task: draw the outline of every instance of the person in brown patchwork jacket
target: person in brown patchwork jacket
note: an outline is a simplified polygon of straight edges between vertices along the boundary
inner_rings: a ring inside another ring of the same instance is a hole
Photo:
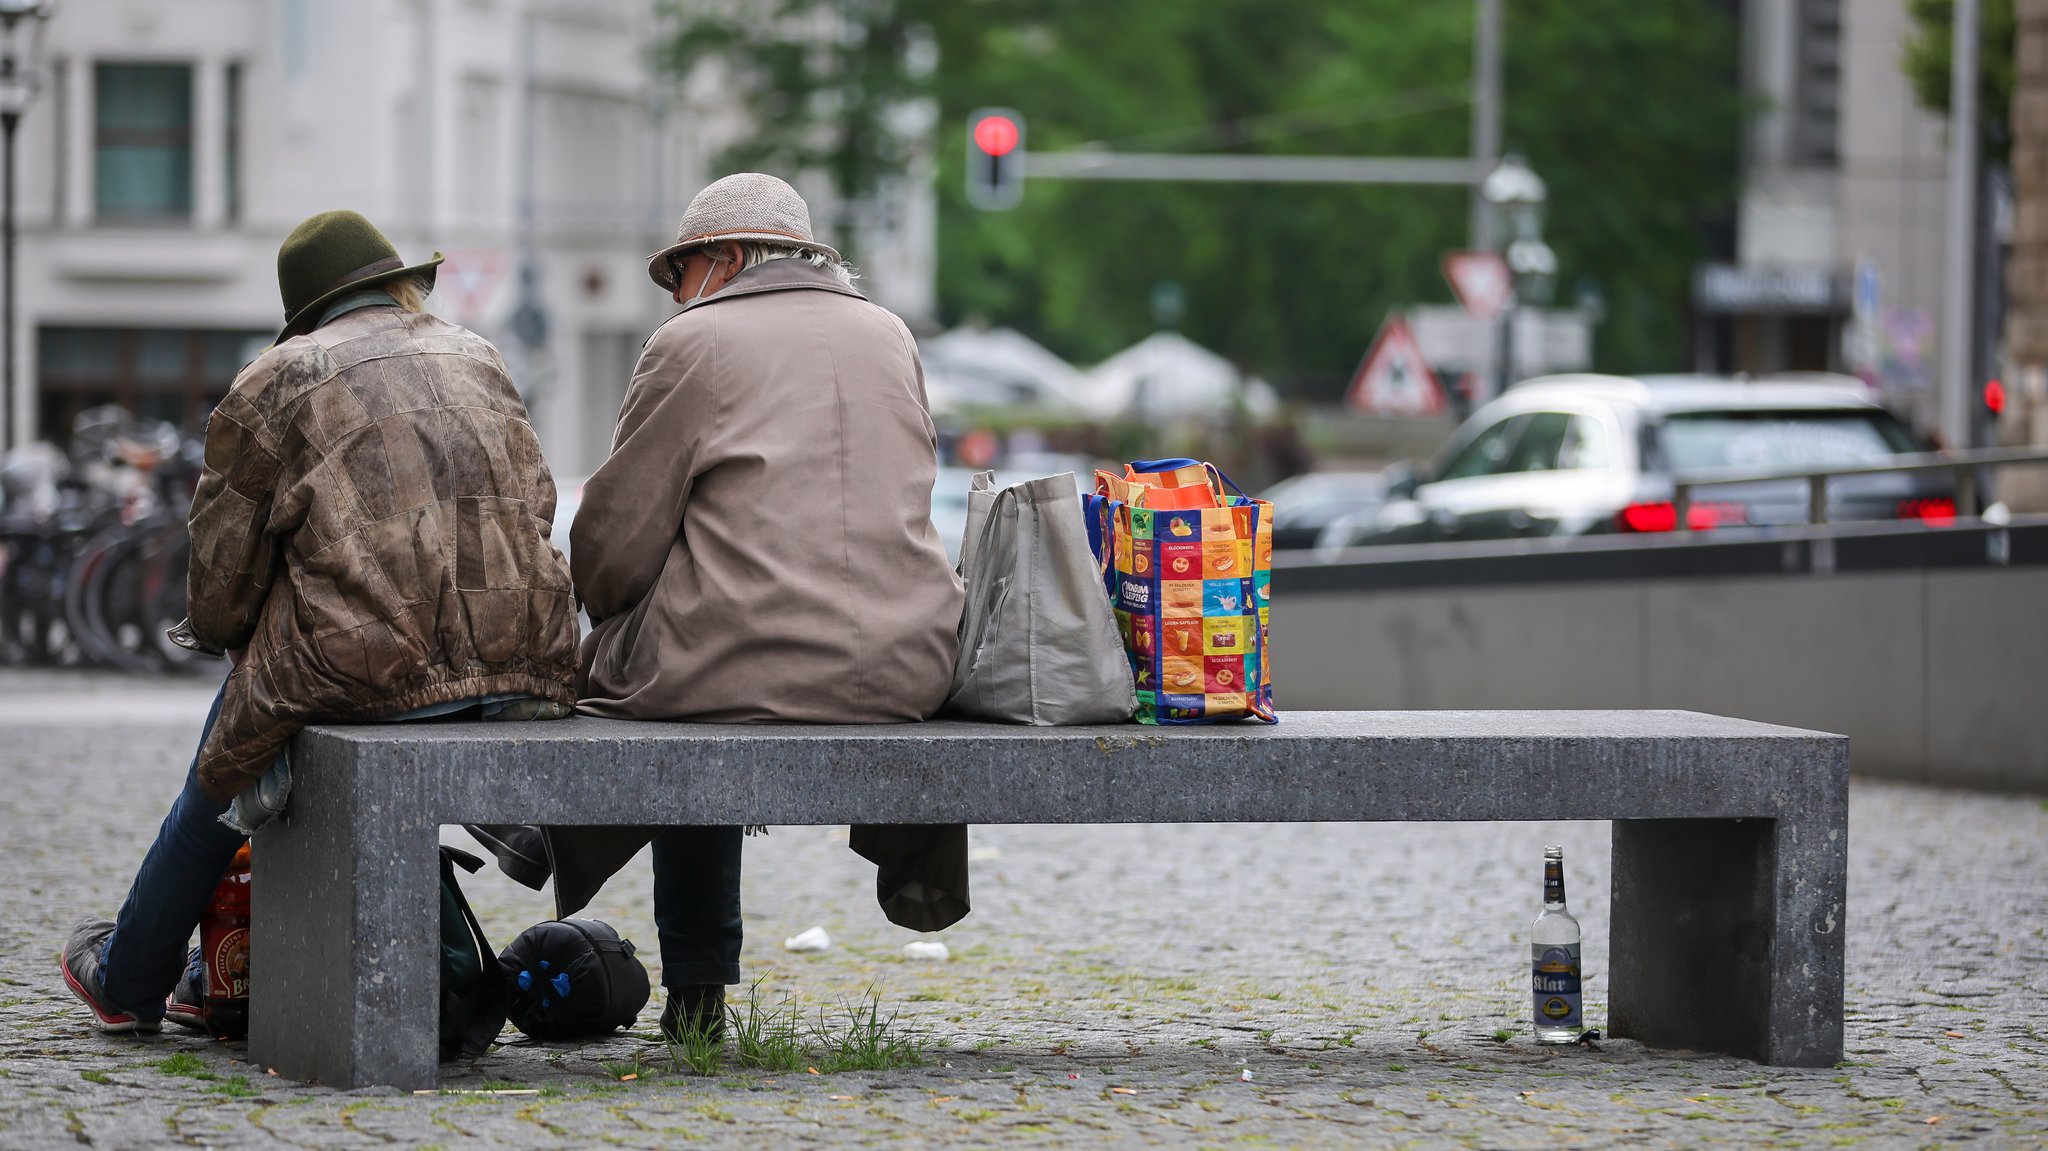
[[[445,718],[554,718],[568,714],[576,698],[578,625],[568,565],[549,540],[556,493],[524,406],[490,343],[423,310],[441,256],[410,266],[361,214],[336,210],[311,217],[289,235],[279,252],[279,281],[287,318],[280,340],[241,372],[207,424],[204,472],[191,509],[190,621],[174,638],[197,649],[227,652],[233,660],[185,783],[116,920],[80,923],[60,957],[66,982],[105,1031],[157,1031],[162,1018],[204,1027],[186,944],[243,839],[289,785],[280,752],[307,724]]]

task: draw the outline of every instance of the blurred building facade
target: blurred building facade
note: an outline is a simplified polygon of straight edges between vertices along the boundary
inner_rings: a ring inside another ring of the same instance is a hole
[[[1932,424],[1944,258],[1943,224],[1946,198],[1946,135],[1944,121],[1920,108],[1901,69],[1903,46],[1912,29],[1905,0],[1742,0],[1742,84],[1759,102],[1744,144],[1744,185],[1736,222],[1733,261],[1699,268],[1695,281],[1697,367],[1710,371],[1852,371],[1877,384],[1901,408]]]
[[[379,224],[408,258],[444,250],[433,309],[493,339],[505,351],[557,474],[583,474],[603,458],[640,343],[676,306],[644,277],[643,256],[668,241],[687,199],[712,177],[716,154],[746,126],[713,77],[679,85],[654,74],[647,51],[666,28],[657,0],[65,0],[48,29],[44,91],[23,120],[18,156],[21,206],[16,433],[61,438],[80,407],[111,401],[194,429],[243,364],[271,340],[282,320],[273,264],[280,240],[303,217],[331,207],[358,208]],[[917,326],[931,315],[936,215],[928,182],[905,181],[892,202],[853,216],[870,263],[862,288]],[[822,231],[839,212],[824,188],[799,179]]]

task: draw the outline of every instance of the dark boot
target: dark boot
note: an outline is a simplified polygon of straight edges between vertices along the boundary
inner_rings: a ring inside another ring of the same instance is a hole
[[[516,882],[534,890],[542,890],[552,872],[542,828],[530,825],[465,825],[465,829],[495,856],[502,871]]]
[[[659,1025],[663,1035],[673,1042],[680,1042],[685,1028],[699,1033],[713,1043],[722,1039],[725,1018],[723,985],[703,984],[667,989],[666,1001]]]

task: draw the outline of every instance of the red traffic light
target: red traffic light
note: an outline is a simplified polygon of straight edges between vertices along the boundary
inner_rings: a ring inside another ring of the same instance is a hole
[[[972,135],[976,146],[985,154],[996,157],[1007,155],[1017,147],[1021,136],[1018,126],[1011,118],[992,114],[981,119],[974,125]]]
[[[1027,151],[1025,118],[1012,108],[986,107],[972,111],[966,122],[966,199],[975,208],[986,211],[1008,210],[1016,207],[1021,200]]]
[[[1986,409],[1995,415],[2002,413],[2006,399],[2005,389],[2001,380],[1994,378],[1986,383],[1983,390],[1983,401]]]

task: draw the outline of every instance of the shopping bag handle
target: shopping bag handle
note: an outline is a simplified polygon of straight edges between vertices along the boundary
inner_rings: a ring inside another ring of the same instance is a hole
[[[1080,496],[1089,543],[1097,561],[1098,577],[1106,580],[1111,561],[1111,549],[1114,543],[1104,535],[1103,512],[1108,497],[1093,493]]]
[[[1185,467],[1203,467],[1212,472],[1225,484],[1240,496],[1250,499],[1250,495],[1213,464],[1187,457],[1165,458],[1167,459],[1131,461],[1128,466],[1132,472],[1151,473],[1172,471]]]

